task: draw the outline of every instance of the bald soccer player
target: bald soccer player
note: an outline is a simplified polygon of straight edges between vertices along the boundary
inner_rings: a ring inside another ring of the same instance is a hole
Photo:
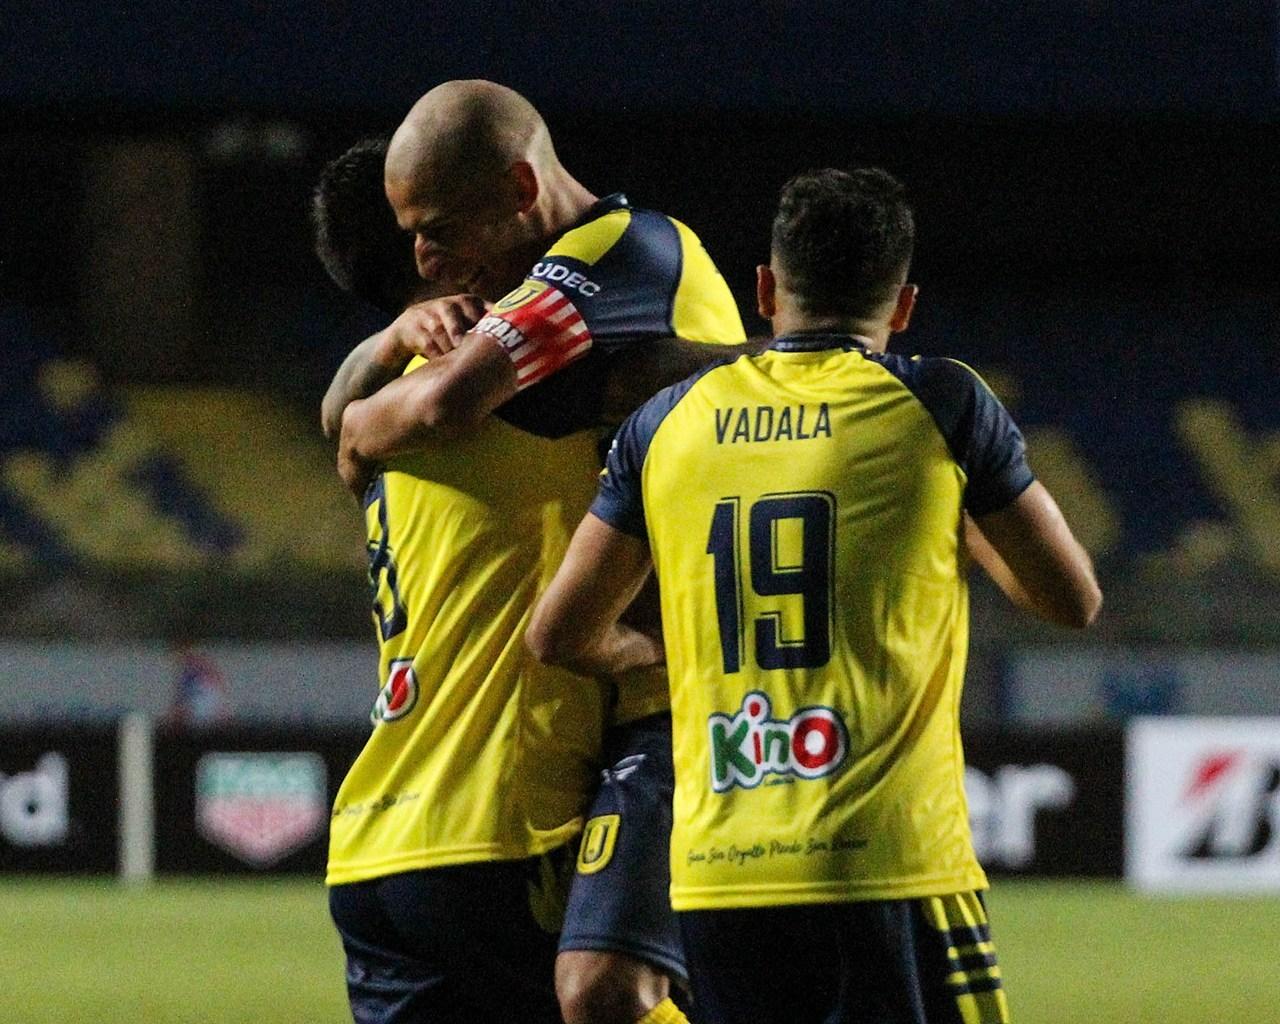
[[[329,430],[340,420],[344,474],[358,491],[381,461],[473,431],[492,410],[509,422],[552,437],[600,423],[620,402],[629,410],[658,386],[685,373],[681,360],[707,361],[725,349],[682,345],[667,337],[741,341],[741,323],[726,286],[691,230],[666,216],[630,207],[619,194],[598,200],[560,166],[545,126],[533,107],[512,91],[483,82],[449,84],[423,97],[392,141],[386,168],[387,190],[402,228],[413,231],[418,272],[444,287],[474,291],[498,304],[472,331],[465,330],[474,315],[457,300],[417,309],[418,324],[434,319],[440,340],[436,359],[400,377],[365,401],[351,401],[404,369],[391,334],[370,339],[344,365],[324,405]],[[604,1024],[684,1019],[667,997],[670,978],[684,979],[683,959],[667,896],[666,843],[670,828],[670,747],[665,676],[652,673],[621,683],[606,744],[604,783],[586,825],[556,968],[557,989],[566,1020]]]
[[[523,1020],[553,1024],[561,1019],[552,974],[567,885],[573,862],[571,840],[580,832],[584,808],[596,791],[605,693],[566,673],[548,674],[520,652],[514,642],[531,602],[564,548],[575,508],[586,506],[597,467],[595,439],[588,431],[556,440],[542,439],[491,418],[469,436],[390,460],[365,498],[370,594],[379,646],[379,688],[372,710],[373,731],[340,787],[332,815],[327,879],[331,907],[347,956],[347,984],[353,1018],[360,1024]],[[387,140],[365,140],[326,167],[313,199],[317,252],[334,282],[392,316],[408,304],[440,293],[437,285],[421,280],[415,271],[411,239],[399,230],[382,193],[382,168]],[[381,340],[410,369],[422,360],[423,316],[410,304]]]

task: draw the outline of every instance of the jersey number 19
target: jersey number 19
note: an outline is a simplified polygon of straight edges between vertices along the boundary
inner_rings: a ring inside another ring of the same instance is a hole
[[[757,596],[800,595],[803,601],[803,636],[799,639],[783,637],[781,610],[766,611],[754,619],[755,661],[761,669],[817,668],[827,664],[831,655],[832,570],[834,562],[835,498],[828,492],[795,492],[763,495],[749,507],[746,567],[743,563],[740,541],[741,497],[722,498],[714,508],[706,552],[713,556],[714,587],[724,670],[727,675],[740,671],[744,644],[743,577],[749,573],[750,587]],[[798,522],[800,531],[798,559],[781,537],[787,522]]]

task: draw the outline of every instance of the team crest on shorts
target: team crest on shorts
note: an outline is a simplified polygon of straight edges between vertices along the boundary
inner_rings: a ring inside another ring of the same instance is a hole
[[[592,874],[602,870],[611,862],[620,826],[620,814],[611,814],[591,818],[586,824],[584,831],[577,861],[577,870],[579,874]]]
[[[387,682],[379,693],[370,715],[371,721],[375,724],[398,720],[408,714],[417,703],[419,688],[411,658],[393,659],[390,664]]]
[[[849,744],[847,729],[838,713],[831,708],[820,706],[803,707],[787,720],[773,719],[770,699],[761,691],[752,691],[745,695],[740,711],[730,715],[714,712],[708,720],[711,755],[711,779],[714,792],[725,792],[735,787],[754,788],[768,775],[793,776],[808,780],[832,774],[846,759]]]

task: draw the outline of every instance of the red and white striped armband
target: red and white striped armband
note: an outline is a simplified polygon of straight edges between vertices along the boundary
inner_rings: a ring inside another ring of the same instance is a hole
[[[587,353],[592,345],[592,337],[583,318],[568,297],[554,287],[548,287],[518,306],[490,314],[478,322],[472,330],[492,336],[510,357],[516,368],[518,390],[523,390],[545,379]]]

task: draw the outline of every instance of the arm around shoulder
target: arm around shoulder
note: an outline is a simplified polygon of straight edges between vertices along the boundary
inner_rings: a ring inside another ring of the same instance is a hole
[[[382,460],[409,451],[437,436],[457,436],[475,428],[483,417],[516,393],[515,370],[508,356],[488,336],[474,335],[465,344],[396,379],[365,399],[349,403],[341,418],[341,445],[362,459]]]
[[[1036,480],[1006,507],[974,518],[982,538],[968,536],[970,551],[1015,603],[1048,622],[1083,629],[1095,621],[1103,600],[1088,554],[1073,535],[1056,502],[1046,488]],[[984,537],[990,548],[980,543]]]
[[[387,327],[366,339],[348,354],[336,374],[322,402],[321,415],[322,429],[329,440],[337,439],[342,428],[344,413],[350,404],[368,397],[398,377],[416,354],[435,359],[452,351],[485,312],[484,302],[476,296],[458,295],[433,299],[409,306]]]
[[[474,336],[472,340],[389,383],[368,397],[348,403],[342,412],[337,461],[339,474],[348,488],[359,500],[379,465],[394,456],[414,451],[436,440],[463,435],[477,428],[487,414],[516,393],[515,369],[507,355],[487,336]]]
[[[390,327],[365,339],[350,352],[338,369],[322,400],[321,411],[321,427],[326,438],[336,441],[341,430],[344,412],[351,403],[367,397],[398,376],[407,364],[412,354],[396,347],[394,335]]]

